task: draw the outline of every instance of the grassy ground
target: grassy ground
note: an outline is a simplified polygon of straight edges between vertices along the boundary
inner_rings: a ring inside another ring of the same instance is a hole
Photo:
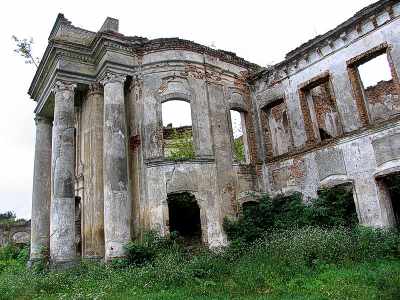
[[[90,263],[84,263],[72,270],[55,272],[27,270],[23,265],[24,259],[20,257],[8,258],[0,255],[0,299],[241,299],[400,299],[400,250],[398,234],[391,234],[369,231],[356,233],[339,229],[328,230],[315,228],[285,231],[247,246],[235,245],[223,252],[217,254],[205,251],[192,255],[174,243],[157,248],[157,253],[150,261],[141,266],[120,267]]]

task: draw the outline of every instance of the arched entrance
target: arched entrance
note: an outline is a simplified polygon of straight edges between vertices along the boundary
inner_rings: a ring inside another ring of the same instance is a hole
[[[176,193],[168,195],[167,202],[168,202],[169,222],[169,228],[170,232],[177,232],[184,239],[185,243],[191,245],[196,244],[200,244],[202,239],[201,223],[200,214],[200,209],[194,196],[186,192],[181,193]]]

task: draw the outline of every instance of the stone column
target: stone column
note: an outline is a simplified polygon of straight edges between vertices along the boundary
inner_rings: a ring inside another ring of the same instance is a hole
[[[76,258],[75,231],[75,200],[74,193],[75,171],[74,118],[74,90],[77,86],[74,84],[57,81],[53,90],[55,98],[54,101],[54,117],[52,139],[52,189],[51,206],[50,229],[50,256],[52,264],[68,264],[73,263]]]
[[[103,144],[103,159],[104,201],[105,250],[105,260],[108,261],[114,258],[122,257],[126,254],[123,247],[130,239],[131,203],[128,191],[128,168],[127,145],[127,131],[124,98],[124,82],[126,77],[121,75],[111,73],[107,73],[102,82],[104,86],[104,111]]]
[[[36,116],[35,120],[36,126],[36,138],[35,147],[34,170],[33,181],[32,204],[31,229],[31,243],[30,262],[32,263],[42,257],[43,251],[48,251],[49,244],[50,218],[51,181],[51,162],[52,124],[51,120],[41,116]]]
[[[85,166],[84,171],[84,187],[83,214],[83,232],[84,250],[83,257],[91,259],[99,259],[104,257],[104,200],[103,177],[103,110],[104,106],[103,93],[103,88],[100,84],[96,83],[90,85],[85,105],[87,119],[85,123],[84,134],[84,162]]]

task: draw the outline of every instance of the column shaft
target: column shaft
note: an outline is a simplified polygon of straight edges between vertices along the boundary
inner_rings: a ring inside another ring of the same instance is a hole
[[[125,76],[108,73],[103,81],[104,89],[104,125],[103,140],[104,144],[103,149],[104,187],[104,215],[105,237],[105,257],[106,261],[115,258],[124,256],[125,252],[123,247],[130,239],[131,207],[131,203],[128,191],[128,170],[127,147],[127,132],[124,99],[124,84]]]
[[[86,119],[84,123],[83,135],[85,147],[84,148],[84,189],[83,222],[84,226],[83,231],[84,250],[83,257],[88,258],[95,259],[104,257],[104,200],[103,177],[103,110],[104,106],[102,86],[98,84],[94,84],[89,87],[89,92],[84,107]]]
[[[32,197],[31,235],[31,244],[30,261],[32,262],[41,258],[44,250],[48,252],[50,232],[50,210],[51,188],[51,163],[52,123],[50,120],[43,117],[38,116],[35,118],[36,126],[35,157],[34,162],[33,188]]]
[[[75,133],[74,124],[74,91],[75,85],[57,81],[54,90],[55,97],[54,116],[52,140],[52,190],[51,207],[50,230],[50,256],[53,264],[72,263],[76,258],[75,231],[75,199],[74,194],[75,172],[75,152],[74,137]]]

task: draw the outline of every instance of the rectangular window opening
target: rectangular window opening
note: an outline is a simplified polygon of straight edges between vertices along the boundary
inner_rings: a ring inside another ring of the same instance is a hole
[[[317,83],[315,83],[304,88],[305,100],[309,110],[311,122],[311,126],[313,129],[314,134],[317,141],[325,141],[340,136],[342,133],[342,128],[340,119],[332,92],[329,79],[328,77]]]
[[[291,151],[293,147],[293,142],[291,130],[287,111],[286,104],[283,99],[278,99],[262,109],[264,116],[264,125],[266,133],[267,145],[267,151],[273,156],[277,156],[282,155]]]
[[[352,183],[342,183],[329,188],[323,189],[318,191],[318,197],[319,205],[325,207],[325,212],[330,218],[326,218],[327,221],[336,223],[336,225],[340,225],[348,227],[353,227],[359,223],[356,204],[355,198],[353,192],[354,187]],[[329,225],[334,225],[332,224],[326,224]]]
[[[233,158],[235,162],[242,163],[246,163],[246,164],[250,162],[248,145],[246,129],[245,122],[245,113],[241,111],[234,110],[230,110],[230,115],[232,132],[233,150]]]
[[[179,100],[171,100],[162,104],[163,139],[164,155],[166,159],[175,161],[195,159],[195,154],[193,142],[193,137],[191,113],[191,108],[190,103]]]
[[[398,87],[393,78],[391,68],[389,62],[387,53],[385,52],[357,65],[357,69],[359,76],[359,83],[361,87],[368,114],[371,121],[373,122],[387,119],[394,115],[400,113],[400,102],[398,90]]]

